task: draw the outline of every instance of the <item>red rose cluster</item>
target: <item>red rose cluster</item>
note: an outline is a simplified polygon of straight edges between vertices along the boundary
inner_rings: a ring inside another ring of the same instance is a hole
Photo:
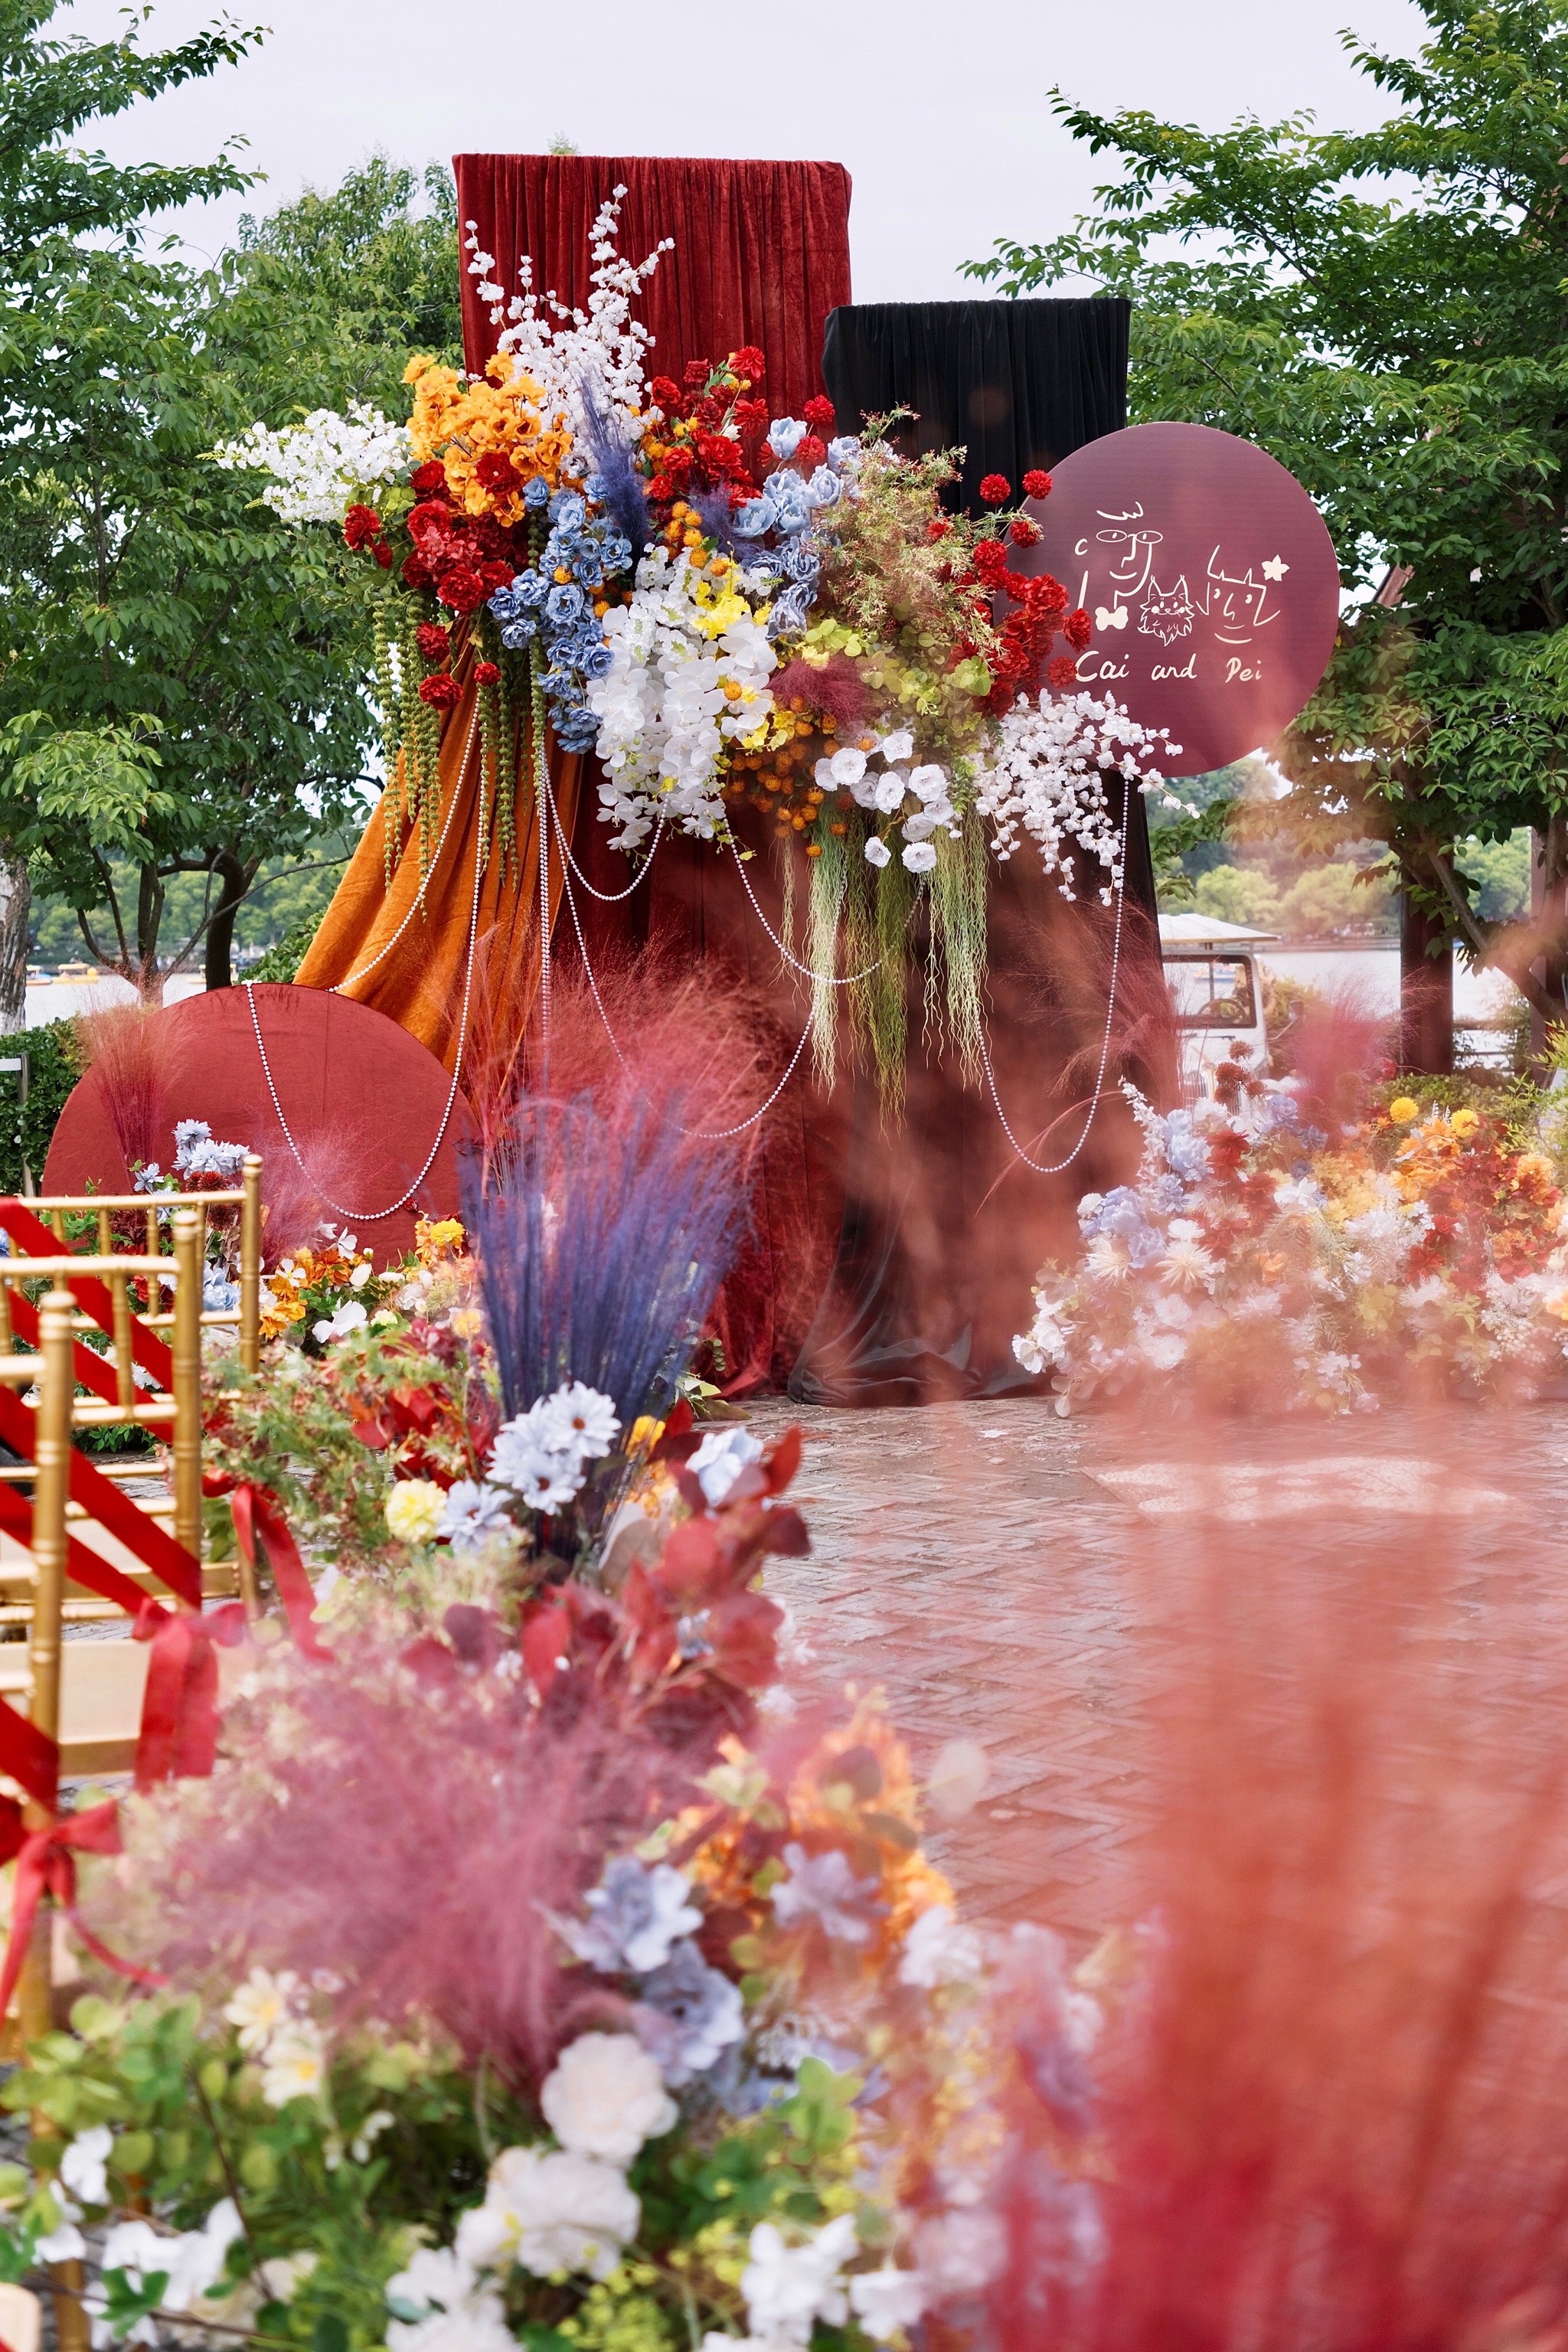
[[[1012,604],[1002,627],[1000,646],[992,662],[994,681],[986,706],[998,714],[1009,708],[1016,696],[1032,686],[1057,635],[1061,633],[1077,650],[1088,642],[1088,615],[1080,611],[1068,614],[1067,589],[1049,573],[1029,578],[1010,569],[1007,542],[995,537],[981,540],[973,550],[970,578],[988,597],[1005,593]],[[1047,680],[1056,691],[1077,682],[1076,664],[1070,656],[1058,656],[1046,665]]]
[[[649,401],[660,410],[664,423],[645,436],[645,456],[651,467],[647,494],[657,504],[672,504],[700,492],[726,491],[731,509],[756,497],[762,464],[758,445],[771,418],[767,401],[743,395],[764,379],[763,353],[752,346],[732,352],[721,368],[696,359],[686,365],[682,384],[661,373],[648,383]],[[832,422],[832,404],[820,401],[814,404]]]
[[[390,569],[394,559],[391,549],[384,538],[381,520],[374,509],[358,502],[349,508],[343,521],[344,541],[352,551],[368,548],[382,569]]]
[[[510,583],[518,567],[508,531],[490,518],[458,514],[444,496],[423,499],[410,512],[406,522],[414,548],[403,565],[402,577],[409,589],[433,588],[438,600],[459,616],[473,613],[494,591]]]

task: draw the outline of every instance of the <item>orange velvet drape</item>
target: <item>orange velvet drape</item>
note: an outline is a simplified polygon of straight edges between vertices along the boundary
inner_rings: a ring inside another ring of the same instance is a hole
[[[480,732],[470,659],[465,654],[457,666],[462,698],[446,717],[440,750],[440,848],[421,880],[418,835],[406,832],[389,887],[385,875],[383,803],[369,823],[296,978],[303,985],[337,991],[382,1011],[431,1048],[451,1068],[457,1051],[470,939],[490,942],[497,968],[513,973],[508,1001],[519,1008],[531,1001],[539,969],[539,834],[531,780],[531,751],[528,722],[521,729],[517,755],[516,829],[518,854],[503,877],[500,856],[489,855],[478,877],[479,908],[473,910],[482,793]],[[547,750],[556,808],[568,835],[576,814],[582,758],[563,753],[552,740]],[[552,926],[560,902],[561,871],[556,860],[549,880]]]

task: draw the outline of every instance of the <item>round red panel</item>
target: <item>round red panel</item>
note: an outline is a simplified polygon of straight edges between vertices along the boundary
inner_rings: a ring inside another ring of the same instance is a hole
[[[1142,723],[1165,729],[1181,750],[1155,762],[1173,777],[1205,773],[1273,742],[1307,703],[1329,664],[1339,616],[1340,579],[1332,543],[1314,504],[1292,475],[1257,446],[1205,426],[1155,422],[1110,434],[1084,446],[1055,467],[1050,496],[1026,504],[1044,534],[1037,547],[1016,552],[1016,570],[1052,572],[1089,613],[1095,628],[1079,665],[1080,683],[1097,697],[1110,695]]]
[[[203,1118],[218,1140],[246,1143],[264,1157],[263,1192],[280,1214],[297,1221],[304,1196],[313,1193],[322,1214],[374,1249],[378,1265],[394,1262],[414,1244],[415,1217],[458,1214],[459,1187],[454,1146],[472,1131],[460,1095],[447,1119],[450,1076],[430,1051],[388,1017],[350,999],[315,989],[269,982],[197,995],[152,1015],[166,1054],[167,1123],[160,1162],[173,1164],[174,1123]],[[51,1141],[41,1188],[47,1194],[126,1190],[128,1174],[97,1084],[89,1072],[69,1096]],[[405,1205],[383,1215],[420,1173],[440,1134],[429,1170]],[[297,1161],[274,1108],[267,1071],[299,1152]],[[252,1019],[252,993],[267,1068]]]

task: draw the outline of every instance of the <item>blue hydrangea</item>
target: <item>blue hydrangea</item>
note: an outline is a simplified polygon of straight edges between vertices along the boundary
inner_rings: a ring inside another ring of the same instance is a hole
[[[598,718],[584,706],[565,712],[558,712],[556,719],[556,731],[558,740],[563,751],[579,753],[591,751],[597,741],[599,728]]]
[[[809,541],[803,539],[795,539],[780,551],[778,557],[778,569],[783,577],[795,583],[815,587],[820,576],[821,564],[819,556]]]
[[[1161,1147],[1168,1168],[1175,1174],[1191,1182],[1205,1175],[1209,1166],[1209,1147],[1205,1139],[1194,1130],[1192,1111],[1177,1108],[1161,1121]]]
[[[1087,1238],[1103,1235],[1121,1240],[1133,1266],[1146,1266],[1163,1253],[1166,1245],[1164,1234],[1149,1222],[1144,1202],[1136,1191],[1122,1185],[1103,1195],[1086,1195],[1079,1208],[1080,1228]]]
[[[557,491],[548,502],[552,528],[536,561],[489,600],[500,625],[503,646],[515,650],[539,642],[547,658],[542,683],[560,741],[567,751],[590,749],[597,737],[597,721],[585,707],[586,683],[605,675],[613,661],[591,599],[605,582],[628,569],[634,557],[630,541],[606,515],[591,513],[586,498],[577,492]]]
[[[583,590],[574,583],[556,584],[551,588],[545,601],[545,614],[547,622],[555,629],[563,630],[578,620],[586,608],[586,601]]]
[[[668,2085],[679,2089],[714,2066],[726,2048],[740,2041],[745,2028],[740,1989],[705,1961],[696,1943],[684,1939],[674,1946],[666,1960],[644,1978],[640,1990],[638,2023],[645,2042],[658,2059]]]
[[[748,539],[762,537],[773,528],[776,518],[776,509],[771,498],[765,495],[748,501],[731,516],[731,529],[737,536]]]
[[[543,508],[550,499],[551,494],[547,484],[542,477],[536,476],[530,478],[523,492],[524,505],[532,510]]]
[[[795,585],[784,590],[773,602],[765,628],[766,637],[774,642],[801,634],[805,628],[813,600],[812,590],[805,585]]]

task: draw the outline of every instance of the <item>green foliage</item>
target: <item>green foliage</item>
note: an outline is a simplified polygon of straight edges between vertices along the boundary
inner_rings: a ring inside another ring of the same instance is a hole
[[[303,929],[309,937],[334,893],[353,845],[344,827],[324,826],[315,830],[297,852],[264,860],[233,922],[236,950],[270,949]],[[30,959],[47,965],[80,957],[84,945],[77,911],[67,900],[39,897],[33,901]],[[198,928],[211,895],[206,875],[175,874],[166,883],[162,923],[164,939],[181,942]],[[120,903],[134,902],[137,879],[131,859],[110,854],[107,861]],[[100,932],[110,919],[106,900],[88,911],[91,929]]]
[[[284,414],[301,390],[331,391],[329,371],[310,378],[300,352],[315,345],[300,311],[288,319],[231,270],[201,276],[123,255],[90,252],[63,259],[35,304],[7,318],[0,357],[27,360],[26,432],[0,441],[0,489],[13,520],[5,557],[10,656],[0,688],[0,825],[27,854],[38,888],[84,910],[107,905],[110,920],[88,923],[93,959],[148,988],[161,954],[167,880],[180,871],[203,875],[206,914],[226,920],[267,856],[300,852],[323,823],[357,816],[374,730],[363,689],[371,641],[364,582],[334,551],[253,505],[249,481],[214,464],[206,452],[259,415]],[[112,852],[134,861],[122,886],[110,862]]]
[[[1281,893],[1267,874],[1229,865],[1220,865],[1201,875],[1194,887],[1194,902],[1198,912],[1225,921],[1267,929],[1278,923]]]
[[[84,1062],[75,1023],[62,1019],[0,1039],[0,1057],[27,1055],[29,1066],[27,1100],[20,1104],[16,1076],[0,1075],[0,1192],[16,1194],[24,1189],[25,1172],[30,1170],[35,1184],[40,1181],[50,1140],[67,1098],[83,1073]]]
[[[249,981],[292,982],[319,927],[318,918],[310,917],[290,930],[250,967],[245,976]]]
[[[1490,843],[1568,808],[1568,567],[1563,483],[1568,477],[1568,365],[1560,317],[1568,252],[1561,161],[1568,147],[1568,23],[1554,0],[1419,0],[1431,36],[1415,58],[1393,58],[1347,40],[1355,63],[1397,110],[1365,133],[1320,133],[1304,115],[1269,125],[1249,118],[1215,135],[1132,110],[1104,117],[1055,95],[1056,110],[1073,136],[1122,167],[1069,233],[1044,244],[1005,239],[970,270],[1016,294],[1074,275],[1133,300],[1133,417],[1186,417],[1257,439],[1300,478],[1325,512],[1352,596],[1397,565],[1400,601],[1350,611],[1324,687],[1301,721],[1289,761],[1302,798],[1393,845],[1411,888],[1478,954],[1497,950],[1492,925],[1449,852],[1468,835]]]
[[[320,536],[289,530],[208,452],[257,420],[278,425],[312,407],[367,397],[398,407],[409,344],[455,352],[459,276],[451,176],[434,165],[421,178],[376,157],[329,195],[310,192],[268,220],[242,222],[239,248],[206,273],[138,250],[148,210],[248,185],[226,152],[205,168],[119,170],[80,146],[84,125],[242,58],[259,36],[230,26],[143,58],[133,29],[116,43],[46,40],[49,0],[0,0],[0,493],[7,518],[0,572],[0,835],[27,857],[37,891],[82,913],[93,958],[150,992],[174,952],[204,947],[209,983],[226,981],[236,915],[267,858],[279,870],[325,825],[358,825],[372,766],[370,580]],[[169,886],[199,877],[178,908],[177,927]]]
[[[109,2210],[148,2213],[175,2231],[198,2230],[224,2196],[233,2198],[243,2225],[208,2307],[218,2327],[250,2325],[261,2337],[321,2352],[364,2352],[385,2340],[388,2284],[422,2243],[450,2244],[460,2213],[482,2201],[491,2153],[540,2139],[538,2117],[483,2070],[472,2076],[441,2043],[406,2042],[374,2025],[337,2042],[316,2090],[285,2098],[229,2024],[192,1996],[112,2001],[90,1994],[74,2005],[70,2032],[52,2032],[32,2045],[0,2093],[0,2105],[40,2118],[60,2137],[32,2139],[28,2167],[10,2165],[0,2177],[0,2273],[21,2278],[35,2265],[35,2243],[61,2219],[55,2168],[66,2140],[100,2126],[110,2128]],[[812,2229],[855,2204],[859,2079],[805,2058],[792,2094],[717,2139],[682,2130],[645,2146],[628,2176],[643,2205],[638,2246],[608,2282],[583,2288],[513,2272],[504,2287],[512,2333],[527,2347],[668,2346],[666,2297],[689,2316],[700,2307],[738,2317],[746,2232],[764,2218]],[[104,2276],[110,2330],[121,2339],[158,2303],[164,2281],[109,2272]],[[833,2340],[864,2345],[858,2329]],[[250,2283],[247,2301],[223,2301]],[[886,2223],[868,2207],[868,2230]]]
[[[308,189],[295,201],[261,220],[244,215],[239,224],[236,258],[249,284],[289,305],[304,295],[329,313],[338,346],[341,397],[367,402],[392,415],[407,407],[402,374],[410,352],[428,352],[447,364],[462,365],[461,271],[454,180],[446,164],[431,163],[420,174],[377,153],[330,192]]]
[[[1531,843],[1529,832],[1521,827],[1500,840],[1486,842],[1472,838],[1460,845],[1456,866],[1474,887],[1479,913],[1487,922],[1504,922],[1521,919],[1529,913],[1531,898]]]
[[[241,29],[227,19],[173,47],[145,53],[138,47],[136,16],[127,11],[124,32],[114,41],[46,37],[46,27],[59,12],[58,0],[0,0],[0,276],[9,286],[31,280],[42,249],[53,240],[140,236],[148,215],[251,185],[226,146],[212,164],[193,167],[116,166],[77,135],[93,124],[242,59],[260,38],[259,31]]]
[[[237,2286],[268,2259],[313,2253],[316,2263],[287,2303],[267,2299],[258,2318],[263,2333],[315,2348],[324,2326],[356,2352],[384,2340],[384,2284],[408,2255],[420,2225],[448,2237],[458,2210],[482,2195],[486,2164],[473,2087],[448,2053],[371,2033],[346,2045],[328,2074],[321,2096],[268,2105],[259,2065],[247,2061],[228,2026],[205,2018],[195,1997],[116,2004],[91,1995],[75,2004],[71,2032],[54,2032],[34,2044],[0,2095],[5,2107],[42,2117],[67,2137],[105,2124],[115,2133],[107,2171],[114,2205],[153,2210],[175,2229],[197,2228],[226,2193],[236,2197],[246,2232],[230,2251],[227,2286]],[[8,2270],[26,2270],[35,2239],[53,2225],[58,2210],[47,2168],[61,2144],[35,2139],[30,2152],[40,2171],[0,2232]],[[522,2118],[514,2103],[493,2090],[483,2127],[515,2137]],[[150,2279],[141,2305],[123,2280],[110,2317],[126,2326],[158,2300]]]

